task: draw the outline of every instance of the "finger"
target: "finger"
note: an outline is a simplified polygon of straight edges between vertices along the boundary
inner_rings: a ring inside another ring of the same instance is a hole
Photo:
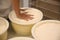
[[[23,18],[24,20],[28,21],[33,19],[33,17],[27,17]]]
[[[34,17],[30,17],[30,20],[34,19],[32,18]]]
[[[28,16],[32,16],[34,15],[30,15]]]
[[[29,21],[29,19],[25,18],[24,19],[24,20]]]
[[[32,20],[33,18],[34,17],[29,17],[28,20]]]
[[[26,11],[28,9],[19,9],[22,11]]]
[[[21,13],[27,16],[34,16],[26,13],[29,13],[27,12],[23,12],[25,13]]]
[[[34,15],[28,14],[26,15],[30,16],[32,16]]]

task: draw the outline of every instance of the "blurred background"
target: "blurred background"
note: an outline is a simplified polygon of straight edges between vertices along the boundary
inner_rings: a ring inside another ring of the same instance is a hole
[[[60,20],[60,0],[20,0],[20,6],[23,7],[31,7],[36,8],[42,11],[44,15],[44,18],[48,18],[53,19]],[[0,0],[0,16],[4,17],[8,17],[7,16],[10,12],[12,8],[11,5],[11,0]]]
[[[60,20],[60,0],[30,0],[30,6],[41,10],[43,12],[44,16],[45,17],[53,19]]]

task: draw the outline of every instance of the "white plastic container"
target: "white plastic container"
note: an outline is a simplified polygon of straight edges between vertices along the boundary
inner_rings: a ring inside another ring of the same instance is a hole
[[[27,37],[16,37],[12,38],[7,40],[35,40],[35,39]]]
[[[9,26],[9,24],[7,20],[3,18],[0,17],[0,40],[7,40],[7,30]]]
[[[54,20],[46,20],[42,21],[34,25],[32,29],[32,34],[35,39],[40,40],[60,40],[60,21]]]
[[[17,18],[17,17],[14,11],[13,11],[9,14],[9,18],[11,21],[12,26],[16,33],[20,35],[25,36],[23,35],[27,36],[31,35],[31,29],[35,23],[40,22],[38,21],[42,20],[43,16],[43,14],[40,10],[33,8],[21,8],[24,9],[28,9],[25,11],[29,12],[27,13],[33,15],[33,17],[32,15],[33,19],[28,21],[21,19]]]

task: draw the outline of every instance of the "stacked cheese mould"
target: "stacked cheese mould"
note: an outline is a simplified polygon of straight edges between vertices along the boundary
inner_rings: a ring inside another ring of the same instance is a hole
[[[33,19],[28,21],[21,19],[17,18],[17,17],[14,11],[13,11],[9,14],[9,18],[11,22],[13,28],[16,33],[17,34],[21,36],[30,36],[31,34],[31,29],[35,23],[36,23],[42,20],[43,16],[43,14],[40,10],[33,8],[20,8],[22,9],[26,9],[25,12],[29,12],[26,14],[30,14],[34,16],[32,16],[33,18]],[[21,12],[23,12],[22,10]]]
[[[0,18],[0,40],[7,40],[7,30],[9,26],[9,24],[7,20],[1,17]]]

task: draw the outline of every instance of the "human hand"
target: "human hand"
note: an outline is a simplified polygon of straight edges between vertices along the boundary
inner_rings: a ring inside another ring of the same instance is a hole
[[[24,12],[22,13],[20,13],[17,17],[24,20],[28,21],[33,19],[33,17],[31,16],[34,16],[26,13],[29,13],[24,11],[27,9],[22,10],[24,9],[19,9]]]

